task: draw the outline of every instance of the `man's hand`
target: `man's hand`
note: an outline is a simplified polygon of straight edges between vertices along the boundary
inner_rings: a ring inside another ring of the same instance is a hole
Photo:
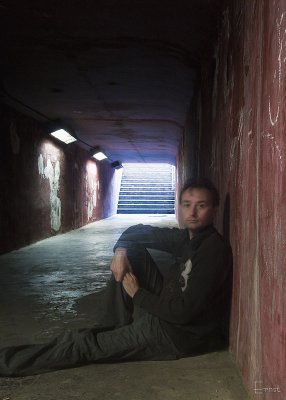
[[[132,268],[130,263],[127,257],[127,253],[126,249],[122,248],[116,248],[115,253],[111,263],[110,269],[112,272],[116,281],[121,283],[126,273],[132,271]]]
[[[140,289],[138,281],[135,275],[129,272],[130,273],[126,273],[123,279],[122,283],[125,290],[129,296],[133,298],[134,294]]]

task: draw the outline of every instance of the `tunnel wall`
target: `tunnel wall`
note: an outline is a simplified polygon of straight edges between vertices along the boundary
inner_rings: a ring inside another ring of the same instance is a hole
[[[199,152],[199,141],[200,135],[199,133],[201,116],[200,109],[200,102],[196,100],[200,97],[200,90],[196,87],[194,91],[195,92],[188,112],[181,138],[181,141],[178,150],[176,168],[176,217],[180,226],[183,227],[179,204],[179,194],[186,180],[197,176],[198,159],[197,159]]]
[[[205,60],[202,76],[202,131],[199,170],[201,174],[211,176],[220,189],[222,204],[218,220],[220,228],[231,241],[234,259],[234,285],[230,348],[239,366],[246,385],[252,398],[267,399],[286,399],[286,393],[286,253],[286,41],[286,0],[259,0],[245,1],[229,1],[225,9],[220,35],[213,56]]]
[[[1,106],[0,113],[1,146],[0,155],[0,180],[1,184],[0,205],[0,254],[29,244],[41,239],[77,228],[99,219],[108,217],[116,212],[120,177],[121,171],[112,169],[108,162],[98,163],[90,160],[88,152],[75,144],[66,145],[52,140],[48,137],[40,123],[5,106]]]

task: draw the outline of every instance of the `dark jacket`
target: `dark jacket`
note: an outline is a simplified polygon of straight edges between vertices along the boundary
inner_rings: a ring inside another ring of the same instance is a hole
[[[116,247],[131,248],[134,243],[143,245],[144,247],[161,250],[171,253],[178,261],[165,281],[163,288],[160,295],[155,295],[141,287],[133,298],[133,302],[155,316],[159,317],[162,326],[166,331],[181,354],[194,354],[219,348],[226,344],[228,335],[228,328],[232,279],[231,251],[221,236],[213,226],[206,227],[190,240],[188,231],[175,228],[160,228],[143,225],[137,225],[126,230],[117,243]]]

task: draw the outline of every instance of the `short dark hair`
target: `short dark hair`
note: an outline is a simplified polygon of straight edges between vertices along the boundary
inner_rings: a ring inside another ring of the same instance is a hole
[[[182,200],[182,196],[184,192],[190,189],[204,189],[208,190],[211,194],[212,198],[212,203],[214,207],[215,207],[219,206],[220,198],[219,199],[219,194],[217,189],[212,182],[208,179],[203,177],[198,177],[200,178],[191,178],[186,181],[180,193],[179,198],[179,200],[180,204]]]

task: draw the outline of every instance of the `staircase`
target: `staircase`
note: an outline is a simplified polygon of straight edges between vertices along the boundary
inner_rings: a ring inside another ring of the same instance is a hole
[[[166,164],[150,164],[132,163],[132,164],[123,164],[124,169],[123,172],[117,214],[174,214],[175,196],[175,169],[172,165]]]

